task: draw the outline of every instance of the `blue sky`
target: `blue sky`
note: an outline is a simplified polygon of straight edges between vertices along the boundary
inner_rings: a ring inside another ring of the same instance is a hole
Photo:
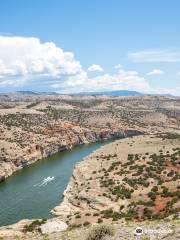
[[[149,1],[137,0],[40,0],[31,0],[27,1],[23,0],[0,0],[0,91],[28,90],[70,92],[101,90],[106,90],[127,89],[145,92],[161,93],[169,92],[180,96],[180,20],[179,16],[180,0],[153,0]]]

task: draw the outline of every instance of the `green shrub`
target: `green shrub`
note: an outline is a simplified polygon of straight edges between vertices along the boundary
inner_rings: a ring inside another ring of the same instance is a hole
[[[83,226],[87,226],[91,224],[87,221],[83,223]]]
[[[27,109],[29,109],[39,104],[41,102],[38,101],[36,102],[34,102],[26,106]]]
[[[149,198],[150,197],[153,202],[156,198],[157,193],[156,192],[152,192],[152,191],[148,193]]]
[[[101,225],[94,226],[90,229],[85,239],[86,240],[101,240],[106,236],[112,236],[114,235],[114,231],[113,227],[108,225],[103,224],[99,224]]]
[[[104,222],[102,221],[104,220],[100,218],[99,217],[97,222],[100,223]]]
[[[93,216],[99,216],[99,213],[94,213]]]
[[[36,230],[40,231],[40,228],[39,228],[42,224],[46,223],[47,220],[45,219],[41,219],[43,220],[35,220],[31,223],[29,225],[25,225],[23,231],[26,232],[32,232]]]

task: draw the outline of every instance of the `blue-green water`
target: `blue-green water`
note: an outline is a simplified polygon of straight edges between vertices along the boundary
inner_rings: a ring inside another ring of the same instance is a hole
[[[73,150],[59,153],[53,156],[46,159],[41,160],[17,172],[10,177],[4,182],[0,183],[0,226],[14,223],[21,219],[46,218],[52,217],[50,211],[56,206],[63,200],[63,193],[67,185],[74,168],[75,164],[80,161],[84,157],[88,155],[93,151],[97,149],[101,146],[106,144],[111,141],[106,141],[104,142],[100,142],[87,145],[82,145],[74,148]]]

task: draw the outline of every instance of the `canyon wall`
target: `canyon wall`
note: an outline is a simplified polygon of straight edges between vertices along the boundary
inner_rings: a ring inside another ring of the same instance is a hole
[[[1,151],[0,156],[0,182],[3,181],[14,172],[27,166],[39,160],[53,155],[59,152],[68,150],[75,146],[83,144],[93,143],[94,142],[101,141],[114,138],[121,138],[134,135],[142,134],[142,132],[135,130],[126,130],[120,129],[109,131],[93,131],[88,129],[77,127],[71,126],[62,134],[63,129],[61,125],[61,127],[56,126],[53,128],[44,130],[43,140],[42,138],[40,143],[35,133],[31,138],[33,138],[33,143],[31,140],[24,149],[11,143],[6,143],[6,152]]]

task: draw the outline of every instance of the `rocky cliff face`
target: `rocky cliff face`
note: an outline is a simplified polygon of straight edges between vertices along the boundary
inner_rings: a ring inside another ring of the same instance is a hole
[[[18,94],[17,98],[12,95],[4,97],[0,99],[0,182],[10,175],[15,171],[28,165],[42,158],[50,156],[59,151],[63,151],[76,145],[89,143],[114,137],[125,137],[131,135],[135,135],[137,131],[146,133],[153,132],[175,130],[176,132],[180,131],[179,112],[180,107],[179,98],[157,97],[153,96],[123,97],[64,96],[56,95],[49,96],[43,95],[38,96],[22,94]],[[176,113],[173,116],[172,112]]]
[[[102,130],[96,131],[66,123],[65,124],[61,122],[60,124],[56,124],[48,128],[44,128],[38,133],[34,132],[26,133],[19,129],[18,135],[21,137],[21,142],[15,142],[16,140],[17,132],[15,131],[13,137],[12,131],[5,128],[1,130],[2,134],[0,138],[0,142],[2,147],[0,154],[0,181],[4,180],[14,172],[19,169],[23,168],[35,162],[40,159],[48,157],[58,152],[64,151],[70,149],[74,146],[82,144],[86,144],[113,138],[122,137],[133,134],[141,134],[141,131],[116,129],[110,130]],[[7,141],[7,136],[11,134],[11,140],[14,136],[14,142]]]

